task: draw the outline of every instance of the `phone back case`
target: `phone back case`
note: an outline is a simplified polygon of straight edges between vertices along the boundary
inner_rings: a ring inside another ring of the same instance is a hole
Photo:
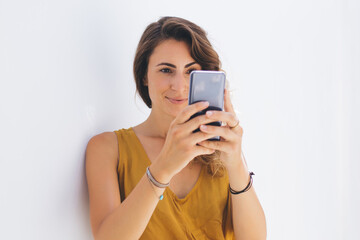
[[[220,71],[192,71],[190,75],[190,80],[189,101],[189,105],[201,101],[209,101],[209,107],[193,115],[190,119],[205,114],[207,110],[212,110],[223,111],[224,94],[225,82],[226,77],[224,72]],[[207,125],[221,126],[220,120],[215,122],[209,123]],[[221,137],[217,136],[209,139],[207,139],[213,141],[219,141]],[[194,133],[200,131],[199,128],[193,131]]]

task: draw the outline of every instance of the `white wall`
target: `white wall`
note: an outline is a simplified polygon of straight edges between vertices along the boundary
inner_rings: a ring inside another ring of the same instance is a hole
[[[132,63],[137,43],[144,28],[161,16],[172,15],[183,17],[193,21],[208,31],[209,37],[220,55],[234,91],[233,99],[244,129],[243,149],[250,168],[255,174],[254,185],[266,213],[269,239],[279,240],[360,239],[359,219],[360,185],[360,154],[358,137],[360,133],[360,2],[355,0],[343,1],[308,0],[300,1],[279,0],[271,1],[156,1],[142,2],[66,0],[61,1],[23,0],[0,0],[0,227],[0,239],[92,239],[89,218],[86,180],[84,166],[84,154],[87,142],[94,134],[133,126],[143,121],[149,112],[139,98],[134,100],[135,86],[132,75]]]

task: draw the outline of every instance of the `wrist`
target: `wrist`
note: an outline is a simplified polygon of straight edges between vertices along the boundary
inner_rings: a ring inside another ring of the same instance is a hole
[[[160,164],[159,161],[156,161],[150,165],[149,168],[150,171],[152,175],[156,180],[157,181],[163,184],[165,184],[169,183],[172,177],[169,173],[166,172],[164,167],[161,166],[161,162]]]
[[[249,173],[248,169],[240,164],[241,165],[233,166],[232,168],[228,169],[229,183],[233,189],[241,189],[245,188],[248,183],[249,179]]]
[[[248,173],[248,169],[246,165],[241,162],[237,162],[230,165],[231,166],[226,166],[227,171],[229,175],[233,175],[238,176],[239,174],[242,175],[247,175]]]
[[[230,183],[229,185],[230,193],[234,195],[236,195],[246,192],[251,188],[253,180],[252,175],[256,175],[252,172],[249,172],[249,178],[250,176],[249,182],[245,188],[241,190],[235,190],[231,187]]]

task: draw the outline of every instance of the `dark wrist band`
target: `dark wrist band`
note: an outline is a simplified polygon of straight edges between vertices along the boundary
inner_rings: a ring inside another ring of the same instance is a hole
[[[252,175],[256,175],[252,172],[249,172],[250,178],[250,180],[248,184],[244,189],[240,191],[236,191],[231,188],[230,185],[229,183],[230,193],[235,195],[243,193],[247,191],[251,188],[253,180]]]

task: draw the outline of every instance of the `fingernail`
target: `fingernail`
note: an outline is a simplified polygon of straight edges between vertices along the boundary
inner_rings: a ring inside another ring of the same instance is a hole
[[[205,101],[203,103],[202,101],[202,106],[206,106],[210,103],[206,101]]]
[[[204,130],[208,129],[207,128],[207,126],[205,125],[201,125],[201,128]]]
[[[209,116],[213,115],[213,112],[212,111],[208,111],[207,110],[206,115]]]

